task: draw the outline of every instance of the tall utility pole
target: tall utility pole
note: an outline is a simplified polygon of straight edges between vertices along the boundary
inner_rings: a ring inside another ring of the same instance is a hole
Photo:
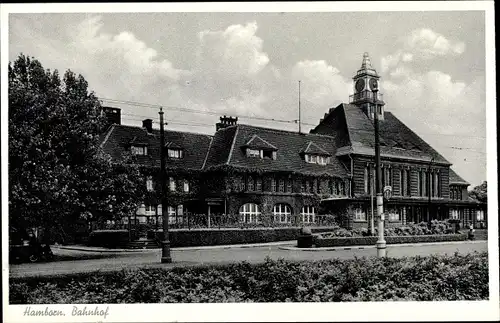
[[[160,124],[160,155],[161,189],[162,211],[163,240],[162,243],[162,250],[161,263],[171,263],[172,261],[170,252],[170,248],[168,220],[168,203],[167,194],[168,190],[166,186],[166,167],[165,144],[164,121],[164,113],[161,107],[159,112]]]
[[[384,224],[383,203],[382,180],[381,174],[380,155],[379,125],[378,110],[378,103],[377,105],[378,97],[378,85],[375,81],[373,88],[373,98],[375,111],[374,112],[375,143],[375,152],[376,174],[376,202],[378,221],[378,241],[376,242],[377,250],[377,257],[386,257],[386,242],[384,238]]]
[[[299,115],[298,119],[299,129],[299,133],[301,133],[301,95],[301,82],[299,79],[298,84],[298,105]]]

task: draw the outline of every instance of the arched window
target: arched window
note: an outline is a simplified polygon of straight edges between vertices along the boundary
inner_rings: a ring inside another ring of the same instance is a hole
[[[240,218],[240,222],[247,223],[259,223],[260,221],[260,217],[261,213],[260,210],[259,205],[252,203],[246,203],[240,207],[239,212]]]
[[[305,223],[311,223],[315,222],[315,208],[312,206],[304,206],[301,211],[302,222]]]
[[[285,204],[277,204],[273,206],[273,210],[274,222],[277,223],[290,223],[291,221],[291,209],[289,205]]]

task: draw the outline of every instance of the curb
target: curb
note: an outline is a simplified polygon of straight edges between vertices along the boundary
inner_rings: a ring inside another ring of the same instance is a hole
[[[336,247],[329,247],[307,248],[300,248],[293,246],[279,246],[279,249],[285,250],[296,251],[309,251],[313,252],[318,251],[333,251],[344,250],[363,249],[367,249],[376,248],[376,245],[366,245],[362,246],[348,246],[344,247],[340,246]],[[413,247],[433,245],[457,244],[470,243],[487,243],[487,240],[479,240],[469,241],[461,241],[439,242],[420,243],[410,244],[388,244],[386,248],[397,247]]]
[[[295,240],[290,241],[283,241],[266,243],[244,244],[226,245],[204,246],[180,247],[172,247],[171,250],[176,251],[203,250],[218,249],[248,248],[260,247],[277,246],[293,244]],[[152,252],[161,250],[161,247],[148,249],[112,249],[96,248],[80,246],[51,246],[51,248],[57,249],[70,250],[91,252],[110,253],[126,253],[130,252],[134,253],[147,252]]]

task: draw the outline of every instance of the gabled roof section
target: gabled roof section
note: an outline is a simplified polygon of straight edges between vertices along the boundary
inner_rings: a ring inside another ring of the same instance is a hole
[[[166,142],[165,146],[166,148],[175,149],[183,149],[183,147],[178,144],[178,143],[170,141]]]
[[[227,163],[229,159],[230,153],[232,150],[234,140],[237,130],[237,126],[228,126],[230,127],[223,128],[217,131],[213,137],[211,146],[207,156],[204,168],[211,167],[217,165],[222,165]]]
[[[131,142],[135,144],[141,143],[148,145],[148,156],[134,156],[137,164],[145,166],[160,167],[160,137],[159,130],[155,129],[149,134],[144,128],[124,125],[114,125],[105,136],[101,144],[102,149],[111,156],[113,160],[118,161],[126,154]],[[207,153],[212,137],[204,134],[166,130],[165,133],[165,144],[184,148],[183,158],[177,160],[169,159],[167,163],[167,167],[186,169],[201,169]]]
[[[271,144],[267,141],[263,139],[256,134],[255,134],[241,147],[246,147],[250,148],[259,149],[278,150],[278,148]]]
[[[455,184],[456,185],[470,185],[470,183],[469,183],[462,178],[450,167],[449,170],[449,184],[451,185]]]
[[[307,154],[320,155],[327,156],[331,156],[331,154],[327,152],[327,151],[320,147],[312,141],[310,141],[306,144],[308,145],[302,150],[301,149],[301,153]]]
[[[307,163],[302,159],[301,152],[308,146],[309,142],[313,142],[319,150],[334,156],[336,151],[335,137],[322,135],[301,133],[240,124],[216,131],[205,168],[213,168],[222,167],[226,165],[237,168],[254,169],[271,172],[292,172],[301,173],[305,175],[320,176],[347,177],[346,169],[335,157],[331,158],[329,165],[322,165]],[[256,135],[253,141],[257,141],[257,137],[278,149],[276,159],[247,158],[244,150],[239,148],[245,145]],[[229,160],[227,150],[231,150]]]
[[[387,157],[408,159],[427,162],[434,158],[434,162],[442,164],[451,165],[448,161],[402,122],[390,112],[384,112],[384,119],[379,122],[381,152],[381,157]],[[342,104],[329,113],[331,114],[335,113],[337,118],[344,118],[344,122],[347,128],[347,134],[343,136],[344,140],[344,146],[339,146],[339,152],[343,154],[347,153],[367,155],[374,155],[374,124],[359,107],[351,104]],[[314,130],[315,133],[322,133],[329,134],[336,131],[325,128],[320,124]]]

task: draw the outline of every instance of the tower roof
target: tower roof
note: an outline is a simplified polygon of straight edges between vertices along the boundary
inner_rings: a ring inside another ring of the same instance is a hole
[[[361,67],[357,72],[357,76],[366,74],[379,77],[376,71],[372,66],[370,58],[368,52],[366,52],[363,54],[363,58]]]

